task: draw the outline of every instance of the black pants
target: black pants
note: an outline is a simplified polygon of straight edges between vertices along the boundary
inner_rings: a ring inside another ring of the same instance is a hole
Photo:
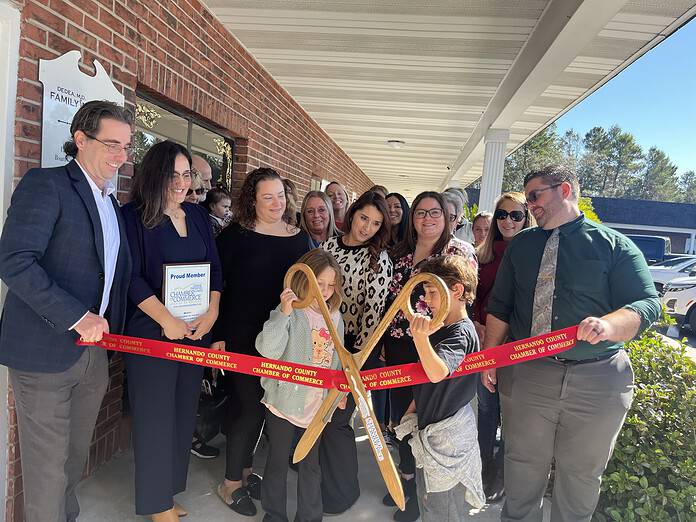
[[[319,456],[321,467],[321,487],[324,512],[333,514],[344,512],[356,502],[360,495],[360,490],[358,480],[358,470],[357,449],[354,431],[349,422],[355,408],[355,402],[349,394],[345,410],[336,409],[331,421],[326,425],[319,443]]]
[[[198,366],[136,355],[126,354],[124,358],[128,375],[128,390],[133,420],[133,440],[135,463],[136,514],[147,515],[165,511],[173,507],[173,496],[185,490],[189,463],[191,444],[194,429],[203,372],[203,368]]]
[[[418,356],[412,338],[407,336],[397,339],[386,335],[384,338],[386,362],[387,366],[417,362]],[[391,420],[395,425],[399,424],[408,407],[413,399],[412,387],[408,386],[406,387],[392,388],[389,395],[390,401],[390,414]],[[404,474],[411,474],[415,473],[415,461],[408,441],[410,437],[405,437],[404,440],[399,441],[399,454],[400,458],[399,469]]]
[[[413,399],[412,387],[408,386],[390,389],[390,409],[391,419],[394,424],[398,425]],[[399,441],[398,451],[399,449],[399,470],[404,474],[411,474],[415,473],[415,462],[410,445],[408,443],[410,435]]]
[[[296,433],[304,433],[303,429],[297,427],[283,418],[278,417],[266,409],[266,422],[265,429],[268,436],[268,452],[262,484],[261,501],[265,514],[263,518],[264,522],[287,522],[287,476],[289,464],[288,457],[294,442]],[[305,458],[298,463],[297,503],[296,522],[314,522],[321,521],[323,513],[320,489],[321,477],[321,469],[319,463],[319,450],[316,443]]]
[[[242,481],[242,469],[252,467],[253,454],[263,425],[265,408],[260,402],[263,396],[263,390],[260,384],[260,378],[239,373],[227,372],[225,376],[225,387],[230,396],[226,426],[226,464],[225,479],[232,481]]]
[[[499,474],[502,476],[504,465],[503,461],[504,449],[504,442],[501,436],[501,446],[496,455],[495,450],[495,446],[497,429],[500,424],[500,404],[498,390],[494,393],[489,392],[479,380],[477,392],[478,398],[478,439],[482,463],[482,471],[484,484],[491,481]]]

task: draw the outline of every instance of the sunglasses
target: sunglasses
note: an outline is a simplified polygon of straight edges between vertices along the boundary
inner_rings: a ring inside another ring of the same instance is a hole
[[[503,209],[499,209],[495,211],[494,216],[496,220],[504,220],[509,217],[512,221],[516,222],[520,222],[524,221],[525,217],[525,212],[517,210],[514,210],[509,212]]]
[[[187,196],[189,196],[193,194],[194,193],[199,196],[203,194],[205,191],[205,189],[203,188],[193,189],[189,188],[187,192]]]
[[[526,201],[532,203],[536,202],[539,196],[539,194],[545,191],[559,187],[563,183],[558,183],[547,187],[530,191],[525,197]]]

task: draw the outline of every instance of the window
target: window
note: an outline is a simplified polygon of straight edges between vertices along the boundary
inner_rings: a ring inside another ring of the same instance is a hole
[[[233,140],[217,131],[205,126],[188,116],[161,106],[139,95],[136,99],[136,129],[133,139],[134,154],[133,163],[137,167],[148,149],[157,142],[168,139],[184,145],[191,154],[197,154],[201,156],[210,164],[213,174],[213,187],[218,184],[231,189],[234,144]]]

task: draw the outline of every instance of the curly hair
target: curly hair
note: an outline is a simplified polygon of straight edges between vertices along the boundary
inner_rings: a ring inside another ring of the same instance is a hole
[[[239,196],[235,202],[233,215],[234,222],[238,223],[243,227],[251,230],[255,229],[257,217],[255,205],[256,205],[256,198],[257,186],[261,181],[274,180],[283,181],[279,174],[273,169],[269,167],[260,167],[248,173],[241,187]],[[288,212],[287,204],[282,218],[285,223],[291,224],[290,217]]]

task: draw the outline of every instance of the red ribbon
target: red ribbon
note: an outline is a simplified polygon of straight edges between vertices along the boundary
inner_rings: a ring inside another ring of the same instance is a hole
[[[320,388],[336,388],[348,392],[348,386],[344,373],[340,370],[334,370],[247,355],[201,348],[169,342],[112,334],[104,334],[103,339],[97,343],[89,343],[78,340],[77,345],[93,345],[109,350],[164,359],[275,379]],[[489,369],[498,368],[560,353],[576,345],[577,337],[577,325],[538,336],[497,346],[466,356],[461,365],[447,378],[453,378]],[[430,382],[420,362],[362,371],[361,375],[367,389],[376,390],[421,384]]]

